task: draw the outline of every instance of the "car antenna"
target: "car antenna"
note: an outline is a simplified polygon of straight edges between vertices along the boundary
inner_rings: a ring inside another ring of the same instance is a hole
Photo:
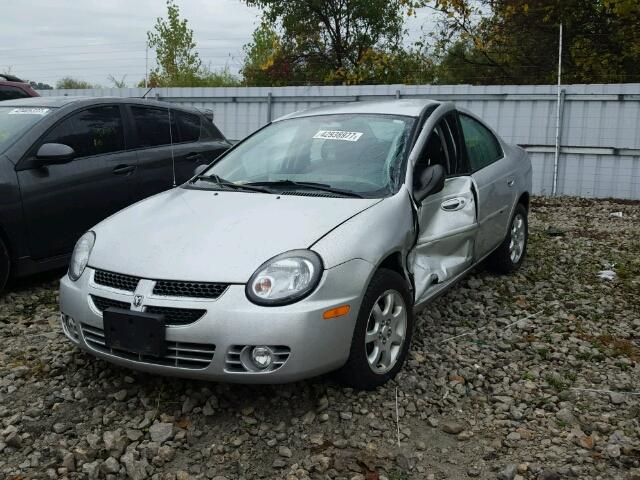
[[[176,178],[175,165],[174,150],[172,130],[171,112],[170,107],[167,107],[168,112],[169,124],[170,143],[171,153],[172,166],[173,182],[173,186],[175,189],[176,185]]]

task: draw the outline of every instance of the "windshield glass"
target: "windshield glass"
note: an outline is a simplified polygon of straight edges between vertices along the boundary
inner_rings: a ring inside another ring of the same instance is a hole
[[[243,142],[204,173],[204,177],[214,177],[238,184],[258,183],[271,189],[305,187],[291,182],[318,183],[333,189],[356,193],[365,196],[378,196],[394,193],[402,182],[400,178],[402,165],[411,127],[414,120],[410,117],[386,115],[353,115],[341,114],[297,118],[274,123]]]
[[[52,112],[52,108],[38,107],[0,107],[0,153],[2,153],[7,149],[29,129],[48,114]]]

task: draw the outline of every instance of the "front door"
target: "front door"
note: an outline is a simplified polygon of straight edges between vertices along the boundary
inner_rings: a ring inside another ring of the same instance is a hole
[[[83,233],[102,220],[132,203],[136,178],[136,152],[126,152],[120,105],[103,105],[82,110],[67,117],[56,125],[35,144],[28,156],[33,157],[43,143],[62,143],[70,146],[76,151],[76,157],[66,164],[35,167],[28,157],[21,163],[18,173],[31,258],[41,259],[71,252],[76,241]]]
[[[419,178],[421,170],[435,164],[441,164],[447,173],[444,188],[440,191],[429,196],[416,206],[416,214],[418,231],[416,243],[409,256],[409,264],[414,279],[416,304],[424,303],[435,292],[469,268],[474,263],[475,241],[477,230],[477,207],[474,192],[475,187],[473,179],[465,172],[466,168],[462,153],[463,152],[457,119],[454,112],[450,112],[435,122],[429,122],[426,128],[433,128],[414,164],[413,179]]]

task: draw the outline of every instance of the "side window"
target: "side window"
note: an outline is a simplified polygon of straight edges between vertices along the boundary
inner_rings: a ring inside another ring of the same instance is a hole
[[[123,122],[118,106],[101,106],[83,110],[74,114],[61,122],[48,132],[40,143],[61,143],[71,146],[75,151],[78,158],[115,152],[124,150]]]
[[[179,142],[195,142],[199,140],[201,136],[201,116],[181,111],[172,111],[172,115],[175,115],[179,129]]]
[[[415,165],[413,179],[414,177],[414,186],[417,186],[421,174],[429,167],[435,165],[439,165],[443,166],[447,175],[455,172],[455,152],[449,130],[444,121],[445,120],[441,120],[432,131],[417,160]]]
[[[220,131],[209,119],[205,119],[202,123],[202,130],[201,139],[204,139],[218,141],[223,141],[224,137]]]
[[[175,117],[176,111],[171,111],[172,123],[172,127],[171,132],[169,126],[169,111],[166,109],[132,106],[131,109],[132,115],[135,122],[138,141],[136,147],[140,148],[167,145],[171,144],[171,138],[173,135],[173,141],[178,142],[178,134],[177,123]]]
[[[0,101],[4,100],[8,100],[22,98],[27,98],[28,96],[24,91],[16,87],[10,86],[0,86]]]
[[[471,167],[474,172],[481,169],[502,158],[503,154],[499,143],[495,136],[484,126],[479,122],[467,115],[461,114],[460,121],[464,137],[464,139]]]

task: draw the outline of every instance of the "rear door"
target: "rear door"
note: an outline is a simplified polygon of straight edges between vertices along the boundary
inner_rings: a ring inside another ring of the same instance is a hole
[[[515,171],[505,157],[499,141],[493,133],[480,121],[465,113],[460,113],[460,122],[473,178],[478,188],[478,213],[479,223],[477,243],[477,254],[479,258],[488,254],[504,239],[514,195]]]
[[[226,142],[213,139],[204,141],[208,133],[203,126],[205,119],[200,115],[179,110],[139,105],[130,105],[129,109],[133,123],[136,140],[137,155],[140,170],[137,197],[141,199],[171,188],[174,184],[174,172],[176,185],[180,185],[192,177],[197,166],[208,164],[228,148]]]
[[[435,164],[443,165],[447,173],[443,190],[427,197],[416,207],[416,216],[418,232],[415,247],[410,253],[409,260],[414,279],[416,304],[422,303],[430,297],[431,293],[454,279],[473,264],[475,255],[475,239],[477,232],[477,216],[474,181],[468,173],[455,112],[448,112],[435,122],[429,122],[426,128],[433,128],[414,164],[413,179],[417,178],[421,170]]]
[[[129,205],[134,201],[134,189],[136,181],[136,154],[126,150],[122,113],[120,105],[100,105],[76,111],[58,123],[36,142],[25,158],[20,163],[17,170],[27,228],[30,256],[35,259],[70,253],[76,241],[84,232],[103,219]],[[32,163],[38,148],[45,143],[60,143],[72,146],[77,156],[66,164],[37,167]]]

